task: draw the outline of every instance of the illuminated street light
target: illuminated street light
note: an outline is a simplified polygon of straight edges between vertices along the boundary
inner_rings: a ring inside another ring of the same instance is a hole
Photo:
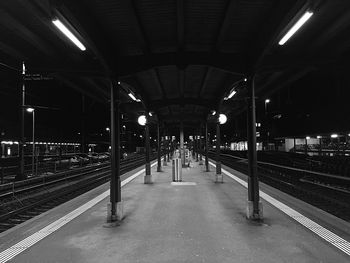
[[[110,129],[109,127],[108,127],[106,127],[106,131],[108,131],[109,133]]]
[[[147,121],[147,119],[145,115],[142,115],[138,117],[138,121],[139,125],[144,126],[146,125]]]
[[[337,138],[338,136],[338,134],[331,134],[331,138]]]
[[[30,107],[25,110],[29,113],[32,113],[32,176],[34,176],[34,163],[35,147],[35,109]]]
[[[218,120],[220,124],[225,124],[227,120],[227,116],[224,114],[220,114]]]

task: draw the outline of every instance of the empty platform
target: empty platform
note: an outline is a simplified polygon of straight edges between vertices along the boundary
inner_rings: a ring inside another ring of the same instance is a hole
[[[253,222],[246,219],[246,207],[247,189],[240,183],[226,175],[233,174],[241,178],[240,174],[224,166],[225,172],[224,183],[215,183],[214,167],[211,172],[204,172],[205,167],[193,162],[193,167],[183,169],[183,184],[171,184],[171,165],[161,167],[164,172],[157,172],[154,165],[152,169],[153,184],[143,185],[143,171],[138,169],[137,177],[122,188],[122,195],[125,217],[119,226],[112,227],[106,223],[106,209],[109,198],[106,192],[110,185],[106,184],[0,235],[0,262],[79,262],[231,262],[299,262],[349,262],[350,256],[346,253],[350,232],[349,223],[334,218],[329,215],[264,185],[261,187],[264,197],[270,201],[280,195],[283,203],[288,205],[287,211],[283,212],[263,199],[264,217],[263,222]],[[335,233],[340,239],[332,242],[340,242],[338,247],[286,214],[294,209],[310,218],[306,225],[317,221],[317,216],[322,219],[331,233]]]

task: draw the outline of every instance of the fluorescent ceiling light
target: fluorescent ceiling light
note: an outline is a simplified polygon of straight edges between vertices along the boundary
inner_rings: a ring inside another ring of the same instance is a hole
[[[130,92],[128,95],[132,100],[137,101],[136,97],[134,96],[135,95]]]
[[[77,38],[61,21],[56,18],[52,20],[52,23],[68,38],[81,50],[84,51],[87,49],[85,47]]]
[[[152,117],[153,116],[151,112],[149,112],[149,116]]]
[[[213,117],[216,113],[215,109],[213,112],[212,110],[212,112]]]
[[[313,12],[307,11],[305,13],[294,25],[284,36],[279,42],[278,44],[280,45],[284,45],[301,27],[306,23],[313,14]]]
[[[230,99],[237,93],[233,88],[227,98]]]

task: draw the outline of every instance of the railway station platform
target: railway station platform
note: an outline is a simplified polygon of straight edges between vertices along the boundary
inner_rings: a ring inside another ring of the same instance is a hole
[[[153,184],[143,184],[144,170],[140,168],[123,175],[122,198],[124,202],[124,219],[120,224],[112,225],[106,223],[109,184],[103,185],[20,225],[0,234],[0,262],[134,262],[259,262],[299,262],[350,262],[350,224],[261,183],[261,193],[264,210],[264,220],[260,222],[248,221],[246,217],[247,190],[245,186],[245,176],[223,165],[224,183],[215,183],[215,169],[211,163],[211,172],[205,172],[205,165],[201,166],[196,162],[192,162],[192,167],[183,169],[183,183],[171,184],[171,166],[162,166],[162,172],[156,172],[155,162],[152,167]]]

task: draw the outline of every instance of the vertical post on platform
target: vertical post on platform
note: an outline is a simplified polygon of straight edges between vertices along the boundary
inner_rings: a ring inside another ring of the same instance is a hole
[[[181,122],[180,125],[180,151],[182,167],[186,166],[185,165],[185,157],[184,140],[184,131],[183,122]]]
[[[21,106],[20,113],[20,130],[19,151],[19,171],[17,175],[16,176],[16,180],[22,180],[26,179],[24,168],[25,161],[24,154],[24,148],[25,142],[24,131],[24,127],[25,107],[25,77],[26,71],[25,64],[23,61],[22,65],[21,86],[21,101],[20,108]]]
[[[110,100],[111,120],[110,129],[111,151],[111,169],[110,192],[110,202],[107,206],[107,222],[111,222],[123,219],[123,204],[121,200],[121,193],[120,170],[120,127],[119,100],[119,86],[117,91],[114,90],[113,82],[111,82],[110,93]]]
[[[160,130],[160,126],[158,122],[157,127],[157,172],[161,172],[161,141]]]
[[[85,102],[85,96],[86,95],[82,94],[81,107],[82,114],[81,121],[81,131],[80,135],[81,139],[81,151],[82,153],[86,153],[86,119]]]
[[[149,129],[149,125],[148,120],[145,125],[145,155],[146,153],[145,160],[146,158],[145,170],[146,170],[144,178],[144,184],[151,184],[152,182],[151,172],[150,157],[150,140]],[[147,111],[146,116],[149,116],[148,112]]]
[[[296,152],[296,138],[294,136],[293,140],[294,146],[294,152]]]
[[[223,176],[221,172],[221,166],[220,149],[221,142],[220,133],[220,124],[218,120],[219,114],[217,114],[216,131],[216,182],[219,182],[219,176],[221,176],[221,183],[223,183]]]
[[[248,178],[248,195],[247,218],[250,219],[257,220],[263,218],[263,213],[262,204],[259,199],[259,186],[257,170],[257,163],[256,140],[256,130],[255,95],[255,89],[254,85],[255,75],[248,77],[248,99],[247,122],[247,127],[248,149],[248,171],[249,169]]]
[[[205,158],[206,172],[209,172],[210,171],[209,167],[208,152],[209,148],[208,150],[209,145],[208,140],[208,124],[206,121],[205,126]]]
[[[168,154],[167,151],[168,151],[167,147],[168,149],[167,145],[168,143],[166,133],[164,128],[163,133],[163,151],[164,155],[163,160],[163,166],[167,166],[167,158]]]
[[[200,161],[199,160],[199,144],[197,131],[195,137],[194,135],[195,139],[195,152],[196,162]]]
[[[199,153],[200,151],[199,156],[199,165],[203,165],[203,161],[202,152],[203,148],[202,141],[202,124],[200,125],[199,134]]]

